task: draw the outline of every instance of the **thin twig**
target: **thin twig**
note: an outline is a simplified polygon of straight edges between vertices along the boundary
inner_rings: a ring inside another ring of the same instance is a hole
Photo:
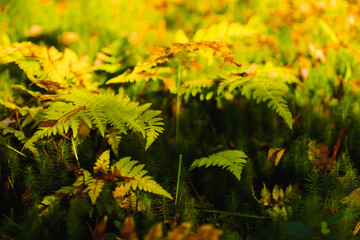
[[[332,157],[333,161],[335,159],[340,146],[341,141],[344,135],[346,128],[344,125],[340,130],[338,134],[337,140],[335,145],[334,145]]]

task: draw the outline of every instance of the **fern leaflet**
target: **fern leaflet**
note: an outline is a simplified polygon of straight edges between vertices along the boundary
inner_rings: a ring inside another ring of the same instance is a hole
[[[105,173],[109,170],[110,158],[110,151],[106,150],[108,151],[103,152],[95,163],[94,170],[95,175],[97,171],[101,171]]]
[[[80,61],[75,53],[66,47],[61,53],[54,47],[38,46],[28,42],[23,42],[21,43],[14,43],[9,46],[0,46],[0,63],[5,64],[12,62],[16,63],[25,73],[30,80],[39,86],[48,90],[56,90],[63,87],[70,86],[69,82],[76,85],[79,85],[85,88],[90,89],[94,88],[94,84],[91,83],[91,69],[86,62]]]
[[[95,163],[94,170],[94,177],[87,170],[81,169],[76,171],[77,178],[73,185],[64,187],[58,190],[57,193],[67,194],[68,195],[79,194],[83,192],[88,194],[93,205],[95,205],[97,199],[101,193],[104,186],[107,181],[117,182],[118,187],[125,189],[124,197],[126,193],[132,193],[132,190],[138,189],[167,197],[172,199],[171,195],[149,176],[144,175],[148,172],[142,168],[144,168],[144,164],[136,165],[139,161],[134,161],[129,157],[122,158],[110,167],[109,165],[110,161],[110,150],[104,151]],[[118,195],[114,195],[115,199]]]
[[[85,192],[87,192],[90,198],[93,205],[95,204],[97,199],[101,192],[105,183],[105,181],[104,180],[95,178],[90,181],[87,188],[86,188]]]
[[[133,161],[130,157],[126,157],[121,159],[112,166],[111,169],[115,176],[120,176],[126,180],[117,184],[119,185],[123,185],[127,192],[131,189],[134,190],[138,189],[142,190],[167,197],[173,199],[169,193],[160,186],[157,182],[153,180],[153,178],[149,176],[145,176],[147,172],[146,170],[143,170],[144,164],[136,165],[139,161]]]
[[[288,83],[296,82],[296,79],[290,75],[284,74],[284,70],[282,71],[276,68],[265,68],[265,69],[254,74],[250,75],[246,75],[240,78],[238,77],[234,77],[228,78],[220,83],[218,90],[218,95],[228,92],[232,93],[235,89],[240,88],[240,93],[248,98],[256,99],[257,103],[262,102],[268,102],[268,107],[273,109],[284,119],[288,126],[292,129],[292,115],[287,105],[287,102],[282,98],[288,90],[287,82]]]
[[[196,160],[192,163],[190,168],[191,170],[195,168],[205,166],[206,168],[210,166],[218,166],[224,168],[234,174],[236,178],[240,181],[241,177],[242,170],[246,161],[247,157],[245,153],[241,151],[237,150],[225,150],[227,151],[222,151],[211,155],[208,157],[201,158]]]

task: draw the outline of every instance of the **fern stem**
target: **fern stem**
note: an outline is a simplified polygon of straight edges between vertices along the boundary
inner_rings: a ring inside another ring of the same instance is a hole
[[[73,149],[75,157],[77,161],[77,163],[80,169],[80,165],[78,157],[75,143],[73,139],[74,138],[71,138]]]
[[[180,60],[178,63],[177,71],[176,88],[176,92],[177,96],[176,101],[176,147],[178,147],[179,135],[179,126],[180,108],[180,89],[181,81]]]
[[[177,183],[176,194],[175,201],[175,205],[177,205],[178,200],[178,196],[180,185],[181,168],[182,164],[182,154],[179,154],[179,163],[178,168]]]

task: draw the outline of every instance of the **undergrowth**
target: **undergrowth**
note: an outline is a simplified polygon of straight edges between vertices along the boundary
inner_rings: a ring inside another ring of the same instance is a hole
[[[328,1],[277,0],[255,1],[112,1],[20,0],[0,2],[0,157],[1,210],[0,235],[2,239],[202,239],[357,239],[360,226],[360,193],[359,174],[360,144],[359,51],[360,7],[358,3],[344,0]]]

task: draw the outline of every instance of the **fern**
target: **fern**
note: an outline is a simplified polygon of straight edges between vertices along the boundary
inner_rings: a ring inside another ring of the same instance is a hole
[[[167,197],[172,199],[171,195],[158,184],[153,178],[149,176],[144,175],[148,172],[143,169],[145,165],[144,164],[136,165],[139,161],[133,161],[130,157],[126,157],[121,159],[111,167],[112,172],[114,172],[116,176],[120,176],[126,180],[117,184],[119,185],[123,185],[128,192],[130,188],[135,191],[137,189],[143,190],[149,192]]]
[[[136,165],[138,161],[131,160],[131,157],[126,157],[119,160],[110,167],[109,165],[110,161],[110,150],[104,151],[95,163],[94,170],[94,176],[89,172],[83,169],[78,170],[74,173],[78,176],[76,182],[71,186],[63,187],[56,192],[69,195],[78,194],[83,192],[88,194],[93,205],[95,204],[97,199],[102,191],[106,181],[113,181],[117,183],[118,187],[124,187],[125,191],[129,193],[138,189],[167,197],[172,199],[171,195],[149,176],[145,176],[148,171],[143,170],[144,164]]]
[[[109,170],[110,158],[110,151],[107,151],[103,152],[96,162],[94,168],[94,173],[97,173],[97,171],[103,171],[105,173]]]
[[[285,74],[284,70],[280,70],[277,68],[264,68],[261,72],[261,70],[255,74],[247,75],[246,73],[244,77],[234,77],[228,78],[221,82],[218,88],[218,96],[227,92],[233,92],[235,89],[240,88],[240,93],[248,98],[253,98],[258,102],[268,102],[268,107],[274,109],[285,121],[291,130],[292,127],[292,115],[288,107],[286,102],[283,97],[286,93],[288,91],[288,87],[286,83],[296,82],[296,79],[289,74]]]
[[[2,131],[2,135],[11,134],[12,134],[20,141],[24,143],[27,139],[24,133],[18,130],[12,128],[3,124],[0,121],[0,131]]]
[[[127,71],[119,76],[109,80],[106,84],[145,81],[154,80],[159,79],[163,81],[166,88],[173,94],[177,93],[176,90],[174,73],[179,69],[171,68],[175,61],[179,61],[183,64],[180,94],[186,101],[192,96],[199,96],[201,100],[210,100],[215,96],[224,94],[233,92],[235,89],[240,88],[240,93],[249,98],[253,98],[258,102],[267,102],[269,108],[274,109],[285,121],[290,128],[292,128],[292,116],[286,102],[283,97],[289,89],[286,83],[292,83],[298,81],[285,68],[273,67],[267,65],[250,74],[246,72],[238,74],[240,65],[237,61],[229,45],[219,41],[190,41],[186,43],[176,43],[167,48],[163,47],[154,48],[151,53],[149,60],[138,64],[132,72]],[[197,59],[192,56],[192,53],[202,53],[207,61],[207,69],[205,70],[201,59]],[[221,64],[217,65],[213,63],[213,56],[218,56],[224,61],[230,63],[226,67]],[[218,26],[228,28],[230,32],[235,30],[230,28],[226,23]],[[234,24],[231,28],[237,28]]]
[[[146,150],[163,130],[161,118],[157,117],[160,111],[147,110],[151,104],[140,105],[136,102],[132,102],[128,99],[119,95],[107,94],[96,94],[75,89],[73,89],[58,96],[44,113],[44,118],[37,132],[30,138],[24,147],[32,146],[38,140],[45,137],[58,134],[63,135],[67,134],[70,128],[72,129],[72,134],[74,138],[77,136],[80,122],[84,123],[90,128],[95,127],[103,137],[109,124],[118,130],[120,134],[126,134],[129,129],[140,133],[146,140]]]
[[[23,143],[26,142],[27,139],[24,133],[18,130],[17,130],[5,125],[2,123],[4,120],[0,122],[0,135],[4,135],[11,134],[15,136],[19,141]],[[0,138],[0,143],[4,145],[13,151],[21,155],[25,156],[27,156],[20,152],[16,149],[5,142],[4,140]]]
[[[0,63],[5,64],[13,62],[18,65],[20,69],[24,71],[26,75],[31,81],[39,86],[48,90],[56,90],[65,87],[69,87],[70,83],[78,85],[91,90],[95,85],[91,83],[91,74],[92,68],[90,68],[86,62],[79,60],[77,56],[72,50],[65,48],[63,52],[59,52],[55,47],[38,46],[28,42],[23,42],[21,43],[14,43],[9,46],[0,46],[0,57],[1,61]]]
[[[109,145],[110,145],[112,150],[116,157],[118,157],[119,152],[118,148],[121,140],[121,135],[120,137],[119,132],[111,129],[105,136]]]
[[[143,122],[146,124],[145,131],[146,136],[147,140],[145,148],[147,149],[156,139],[156,138],[160,135],[158,134],[163,132],[163,128],[160,126],[164,125],[164,124],[158,116],[161,112],[162,111],[149,110],[143,113],[141,117]]]
[[[2,99],[0,96],[0,105],[2,105],[7,108],[12,110],[16,110],[23,116],[30,114],[30,116],[34,117],[38,112],[41,108],[42,107],[29,107],[25,106],[21,107],[12,102],[11,102],[7,99]]]
[[[241,177],[242,170],[246,161],[247,157],[245,153],[241,151],[237,150],[227,150],[225,151],[224,151],[213,154],[208,157],[201,158],[196,160],[191,164],[190,169],[191,170],[195,168],[205,166],[206,168],[210,166],[218,166],[224,168],[234,174],[236,178],[240,181]]]
[[[95,204],[97,199],[101,192],[105,183],[105,181],[101,179],[92,179],[88,184],[88,186],[85,191],[86,192],[87,192],[90,198],[93,205]]]
[[[132,82],[154,79],[160,79],[165,81],[168,76],[176,71],[174,70],[164,65],[164,64],[172,61],[177,58],[181,58],[181,53],[185,53],[188,55],[194,52],[200,52],[205,54],[209,54],[214,56],[218,56],[226,62],[228,62],[237,67],[241,67],[241,64],[237,62],[232,51],[231,50],[230,45],[221,42],[199,41],[190,41],[186,43],[175,43],[168,47],[157,47],[152,49],[151,54],[149,60],[143,62],[138,64],[131,73],[126,72],[123,74],[108,81],[107,80],[107,84],[115,83]]]

